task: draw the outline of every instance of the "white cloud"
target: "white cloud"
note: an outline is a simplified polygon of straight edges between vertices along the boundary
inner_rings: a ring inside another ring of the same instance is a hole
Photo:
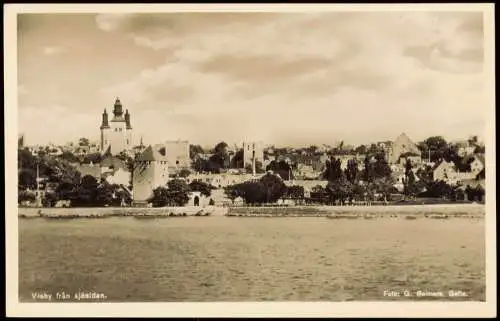
[[[55,46],[45,46],[47,47],[43,47],[43,53],[46,55],[56,55],[64,52],[64,48],[63,47]]]
[[[44,144],[48,142],[60,142],[62,143],[75,140],[81,137],[89,137],[93,139],[98,137],[98,133],[97,129],[99,125],[100,115],[91,115],[76,111],[69,111],[68,106],[61,106],[55,105],[53,106],[29,106],[18,109],[19,132],[26,133],[26,139],[28,144]]]
[[[102,30],[108,32],[117,30],[126,20],[129,16],[129,14],[126,14],[115,13],[111,14],[100,14],[96,15],[95,20],[97,27]]]
[[[134,78],[127,78],[104,87],[101,92],[108,97],[119,96],[126,107],[131,110],[134,129],[149,139],[185,138],[203,144],[211,144],[219,140],[236,141],[249,138],[287,144],[291,142],[328,143],[342,139],[360,143],[368,140],[391,139],[403,131],[416,139],[424,138],[428,133],[457,136],[464,136],[481,129],[482,114],[478,109],[482,101],[482,35],[477,33],[477,15],[402,12],[394,13],[283,14],[265,18],[257,14],[236,18],[230,15],[199,16],[167,14],[162,16],[98,15],[95,20],[97,27],[116,36],[127,36],[131,45],[156,55],[165,54],[164,63],[155,67],[148,66]],[[82,119],[77,130],[98,131],[99,114]],[[99,77],[105,70],[90,69],[88,77]],[[118,69],[128,67],[121,65],[111,67]],[[58,130],[66,130],[58,125]]]

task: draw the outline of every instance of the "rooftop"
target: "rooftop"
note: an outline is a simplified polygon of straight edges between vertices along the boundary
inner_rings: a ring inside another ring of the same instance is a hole
[[[136,159],[136,161],[167,161],[167,157],[163,155],[156,149],[149,145]]]

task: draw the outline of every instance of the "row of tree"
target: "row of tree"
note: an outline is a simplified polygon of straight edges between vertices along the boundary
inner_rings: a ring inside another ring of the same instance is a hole
[[[318,185],[312,189],[308,201],[325,204],[343,204],[354,201],[367,201],[382,200],[387,202],[393,194],[398,193],[390,166],[387,163],[383,155],[377,154],[374,158],[366,157],[363,162],[363,166],[359,166],[356,160],[349,160],[345,169],[343,171],[341,160],[332,157],[326,163],[325,170],[322,175],[328,182],[325,187]],[[286,174],[290,172],[286,168],[282,162],[283,169],[276,167],[278,163],[274,163],[274,170],[279,176],[268,173],[258,180],[253,180],[226,187],[225,194],[232,200],[240,197],[248,204],[272,203],[284,198],[304,199],[304,188],[300,186],[287,187],[282,180],[290,178]],[[442,181],[433,181],[432,176],[432,169],[428,167],[415,172],[411,161],[407,159],[402,183],[404,197],[411,198],[416,196],[455,199],[463,199],[464,192]],[[485,194],[480,188],[468,187],[465,192],[470,200]]]
[[[275,174],[267,173],[259,179],[252,180],[229,186],[224,189],[225,195],[234,202],[236,198],[240,197],[248,204],[262,204],[273,203],[281,199],[287,198],[294,199],[304,199],[304,188],[301,186],[292,186],[288,187],[284,184],[283,179],[276,175]]]
[[[212,192],[215,187],[200,180],[194,180],[188,184],[184,179],[170,179],[165,186],[160,186],[153,190],[153,194],[148,201],[151,202],[153,207],[176,206],[185,206],[189,201],[189,194],[192,192],[200,192],[200,194],[206,197],[210,197]],[[209,205],[213,205],[215,203],[211,198]]]

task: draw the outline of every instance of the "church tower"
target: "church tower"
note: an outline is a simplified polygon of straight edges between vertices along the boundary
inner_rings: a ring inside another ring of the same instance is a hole
[[[103,114],[103,119],[101,127],[101,150],[103,151],[109,150],[114,155],[118,154],[123,151],[127,151],[131,148],[132,130],[130,119],[130,115],[127,109],[124,115],[123,111],[123,107],[119,98],[116,98],[113,108],[113,117],[109,122],[106,109]]]
[[[126,131],[126,142],[127,150],[129,150],[132,146],[132,127],[130,121],[130,115],[128,109],[127,109],[125,113]]]
[[[106,109],[104,109],[104,111],[102,115],[102,122],[100,127],[101,135],[101,143],[100,148],[101,146],[101,151],[103,152],[107,150],[109,146],[109,138],[110,128],[108,119],[108,115]]]

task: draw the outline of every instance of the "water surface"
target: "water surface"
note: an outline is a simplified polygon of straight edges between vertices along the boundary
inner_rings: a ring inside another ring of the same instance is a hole
[[[387,217],[368,220],[332,220],[322,217],[265,218],[223,217],[184,217],[141,220],[129,217],[65,220],[19,219],[19,293],[21,301],[32,301],[32,293],[37,291],[74,293],[80,291],[92,291],[105,294],[108,301],[275,301],[416,300],[485,300],[485,256],[484,219],[458,218],[439,220],[420,217],[415,220]],[[463,290],[469,297],[384,297],[384,290],[436,291]]]

